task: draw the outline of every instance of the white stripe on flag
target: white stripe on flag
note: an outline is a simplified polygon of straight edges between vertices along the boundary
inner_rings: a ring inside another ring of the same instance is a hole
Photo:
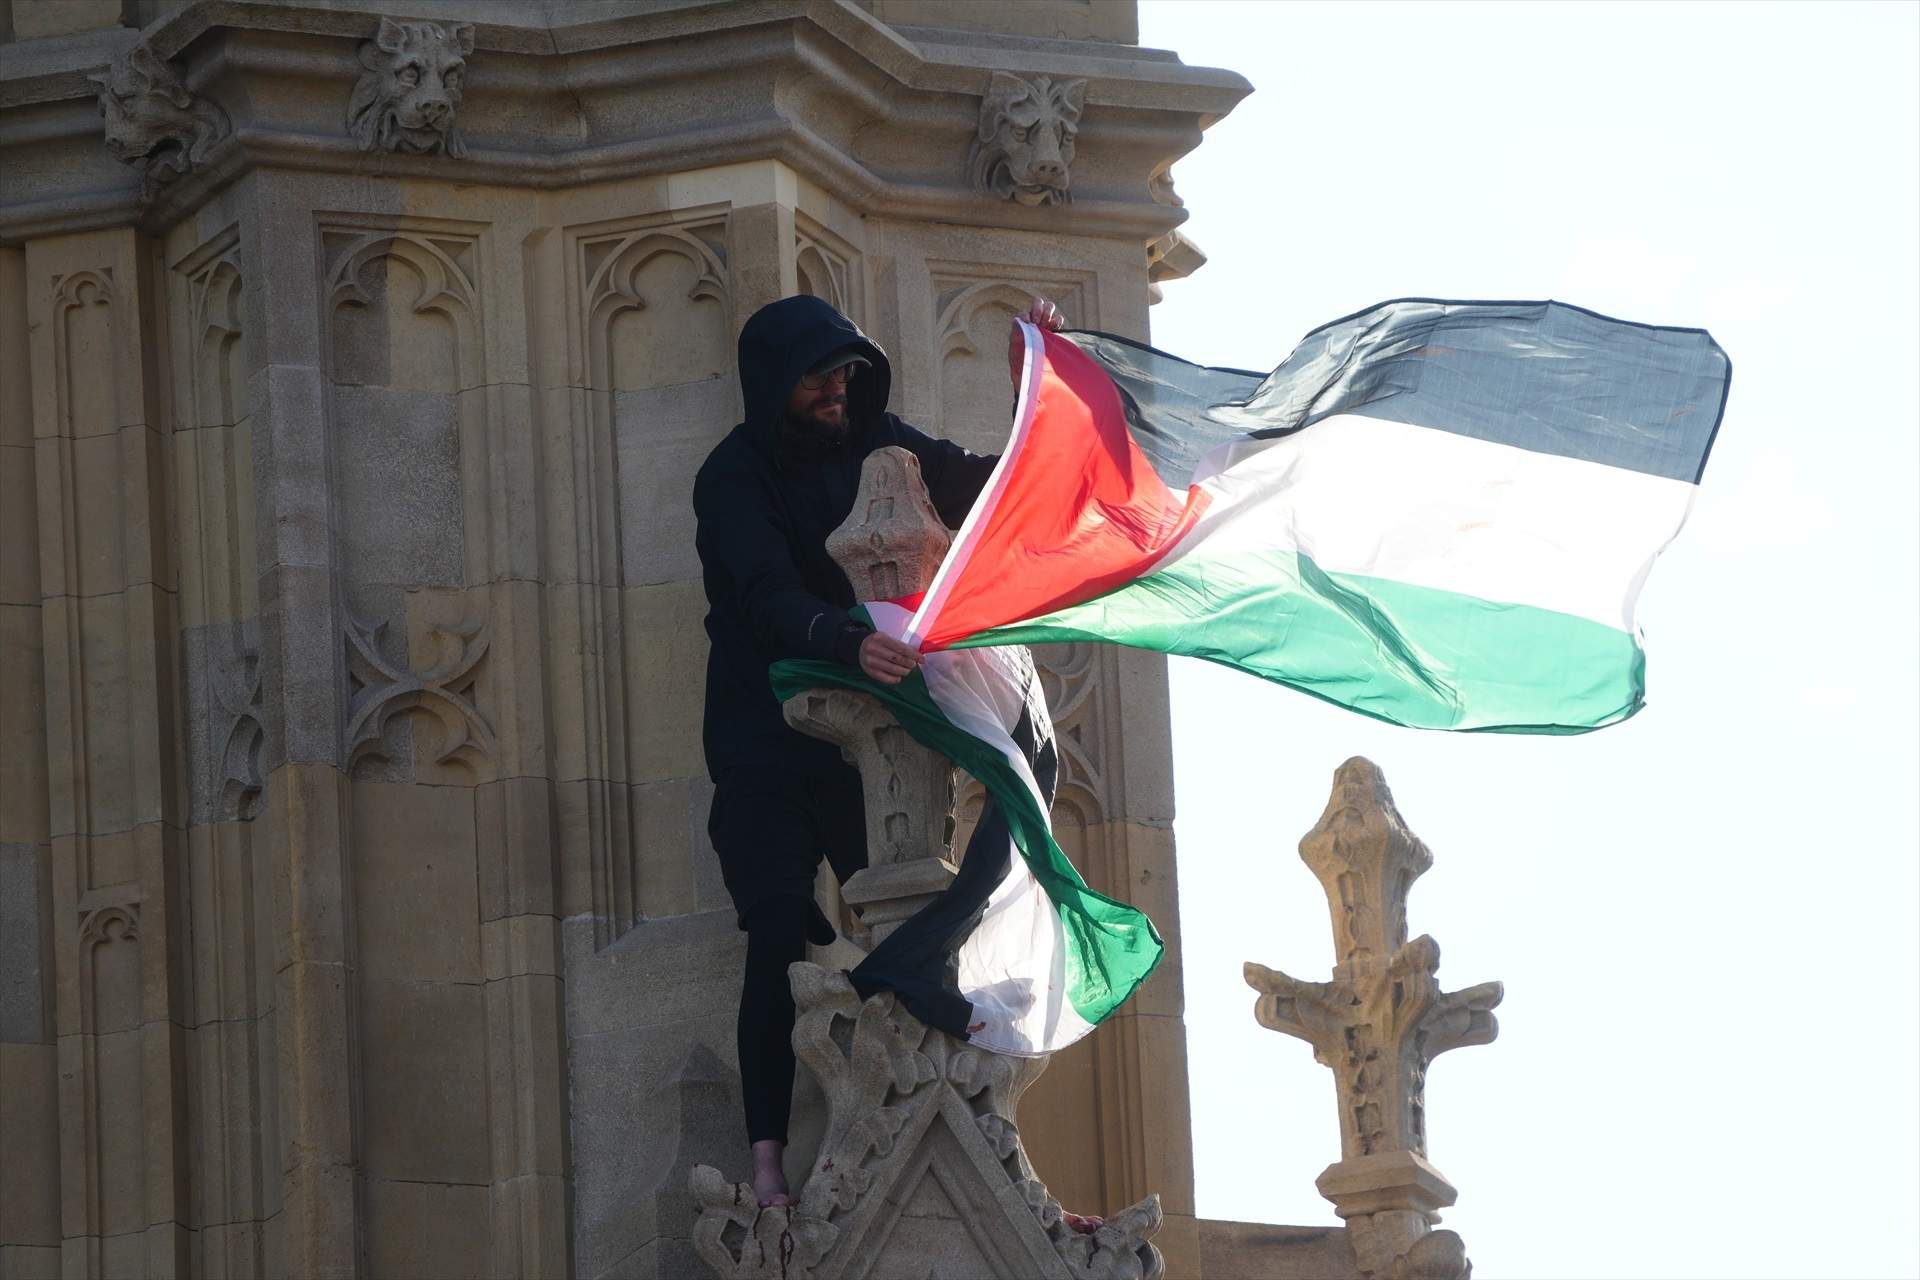
[[[1417,426],[1354,415],[1336,415],[1288,437],[1233,442],[1202,459],[1195,485],[1209,492],[1213,502],[1158,568],[1191,554],[1208,558],[1244,551],[1299,550],[1326,572],[1369,576],[1584,617],[1632,633],[1636,598],[1654,559],[1684,523],[1696,487],[1690,483]]]
[[[956,953],[959,992],[974,1005],[974,1022],[986,1024],[970,1036],[972,1044],[1021,1057],[1051,1053],[1084,1036],[1092,1028],[1069,1001],[1065,966],[1067,943],[1058,909],[1031,873],[1018,847],[1009,847],[1009,872],[989,896],[981,919]],[[921,669],[933,702],[953,725],[1002,753],[1044,814],[1044,799],[1030,766],[1011,733],[1025,710],[1024,691],[1032,677],[1031,656],[1024,646],[939,651],[924,655]],[[895,635],[907,625],[906,610],[883,601],[865,606],[877,627]]]

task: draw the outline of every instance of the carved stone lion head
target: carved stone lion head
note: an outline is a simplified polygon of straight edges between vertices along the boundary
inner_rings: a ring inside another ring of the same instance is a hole
[[[347,109],[348,128],[363,150],[381,149],[416,154],[443,153],[457,157],[466,154],[465,144],[452,122],[462,95],[465,59],[474,47],[474,29],[468,22],[446,26],[434,23],[403,21],[382,17],[374,39],[362,43],[358,54],[364,69],[356,84]]]
[[[981,104],[977,133],[969,157],[969,180],[974,187],[1029,206],[1070,202],[1070,171],[1086,85],[1086,80],[1056,82],[1044,76],[1029,80],[1010,73],[994,72]]]
[[[218,105],[196,98],[187,90],[176,71],[157,56],[147,44],[141,42],[113,61],[107,73],[87,77],[98,85],[98,108],[105,125],[105,147],[117,160],[144,170],[146,181],[144,194],[150,197],[155,188],[183,176],[204,160],[209,150],[228,130],[228,118]]]

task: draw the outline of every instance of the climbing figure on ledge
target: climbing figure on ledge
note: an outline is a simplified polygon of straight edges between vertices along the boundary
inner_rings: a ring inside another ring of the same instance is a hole
[[[886,410],[892,373],[884,351],[824,300],[799,295],[767,305],[747,320],[737,347],[745,419],[712,451],[696,477],[693,496],[710,640],[702,740],[714,792],[708,830],[748,945],[738,1022],[738,1050],[754,1186],[762,1207],[792,1203],[783,1167],[795,1067],[791,1038],[795,1012],[786,974],[810,943],[827,945],[836,932],[812,898],[816,870],[823,856],[843,882],[867,862],[863,796],[859,776],[834,746],[789,728],[767,677],[772,662],[797,658],[840,663],[884,684],[896,684],[919,665],[916,650],[852,617],[854,591],[824,543],[850,513],[866,455],[892,445],[913,453],[940,519],[957,529],[998,461],[924,434]],[[1052,304],[1037,298],[1021,319],[1039,328],[1058,331],[1063,321]]]

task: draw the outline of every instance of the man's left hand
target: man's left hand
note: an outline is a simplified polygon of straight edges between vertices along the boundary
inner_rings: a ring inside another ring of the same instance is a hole
[[[1018,318],[1048,332],[1059,332],[1064,326],[1064,316],[1051,301],[1035,294],[1029,307]]]
[[[1046,298],[1035,295],[1026,311],[1018,315],[1010,326],[1008,357],[1011,378],[1017,387],[1021,379],[1025,350],[1018,321],[1024,321],[1046,332],[1057,332],[1064,328],[1064,317],[1057,307]]]
[[[866,636],[860,647],[858,655],[860,668],[870,677],[880,683],[890,685],[897,684],[920,663],[920,653],[884,632],[876,631]]]

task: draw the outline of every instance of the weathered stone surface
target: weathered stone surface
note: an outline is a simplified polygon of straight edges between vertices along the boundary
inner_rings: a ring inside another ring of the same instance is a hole
[[[42,617],[38,606],[0,604],[0,841],[31,844],[45,842],[49,835],[49,764]]]
[[[10,843],[0,844],[0,1043],[36,1044],[48,1040],[47,993],[50,984],[49,932],[50,888],[46,872],[44,847]]]
[[[690,497],[694,475],[706,456],[740,417],[738,382],[725,358],[724,329],[719,329],[683,353],[654,349],[656,367],[631,377],[675,378],[665,385],[618,391],[612,398],[620,482],[623,584],[630,586],[697,579],[700,569],[694,546],[694,520]],[[685,332],[661,336],[687,345]],[[681,380],[711,370],[698,380]],[[647,351],[636,342],[630,350]]]
[[[1123,1277],[1154,1280],[1165,1272],[1151,1238],[1162,1220],[1157,1196],[1112,1216],[1089,1235],[1072,1231],[1026,1157],[1015,1122],[1018,1100],[1046,1062],[987,1053],[920,1024],[888,993],[860,1001],[846,975],[801,962],[790,969],[797,1011],[794,1049],[827,1093],[828,1129],[793,1207],[759,1210],[751,1183],[729,1183],[714,1167],[695,1167],[688,1183],[701,1211],[693,1236],[700,1257],[718,1276],[729,1278],[884,1277],[907,1265],[937,1277]]]
[[[1354,1275],[1355,1267],[1352,1248],[1345,1230],[1339,1227],[1303,1227],[1203,1219],[1198,1222],[1199,1267],[1192,1273],[1210,1280],[1327,1280]]]
[[[331,576],[325,568],[285,565],[264,570],[259,585],[261,641],[259,675],[265,735],[261,766],[269,776],[285,765],[337,764],[341,762],[347,687],[343,640],[335,627],[340,616]]]
[[[354,583],[424,586],[460,586],[463,566],[460,450],[453,398],[436,392],[383,387],[337,385],[331,389],[335,435],[332,445],[339,496],[338,514],[343,569]]]
[[[41,1246],[0,1244],[0,1273],[12,1280],[62,1280],[62,1250],[57,1246]]]
[[[627,727],[631,781],[644,782],[704,775],[705,767],[699,743],[707,640],[701,621],[706,604],[697,578],[628,588],[602,597],[619,609],[632,706],[647,709],[631,719]]]
[[[1132,0],[974,0],[958,7],[948,0],[853,0],[889,24],[1024,35],[1060,40],[1092,40],[1132,44],[1138,41],[1137,13]]]
[[[357,966],[367,973],[406,982],[475,983],[483,978],[480,936],[479,884],[475,864],[475,803],[472,789],[451,787],[420,788],[362,781],[351,786],[349,840]]]
[[[60,1179],[48,1173],[59,1168],[59,1115],[56,1048],[52,1043],[18,1044],[0,1042],[0,1238],[6,1245],[52,1248],[60,1245]]]
[[[189,820],[197,824],[252,818],[258,811],[264,789],[266,737],[257,622],[217,623],[183,629],[180,638],[189,793]]]
[[[1357,756],[1339,767],[1325,813],[1300,844],[1300,853],[1327,893],[1338,960],[1330,983],[1304,982],[1253,963],[1245,965],[1247,982],[1261,993],[1255,1015],[1263,1025],[1309,1042],[1318,1061],[1334,1070],[1339,1094],[1343,1159],[1326,1169],[1316,1184],[1346,1223],[1359,1274],[1362,1278],[1411,1276],[1464,1277],[1471,1271],[1458,1237],[1450,1232],[1430,1233],[1438,1209],[1454,1203],[1455,1190],[1425,1158],[1425,1073],[1432,1058],[1454,1047],[1492,1042],[1498,1030],[1491,1011],[1503,996],[1498,982],[1442,994],[1435,977],[1440,950],[1429,936],[1408,940],[1407,897],[1414,880],[1432,866],[1432,855],[1401,818],[1377,766]]]
[[[476,837],[478,841],[478,908],[481,921],[532,914],[553,917],[559,914],[555,801],[552,783],[541,777],[513,777],[485,783],[474,790]]]
[[[685,492],[702,456],[739,417],[733,341],[755,307],[802,289],[830,299],[895,355],[895,407],[917,424],[993,449],[1004,432],[1004,316],[1038,288],[1082,322],[1144,337],[1143,252],[1179,219],[1151,184],[1246,85],[1131,46],[1129,4],[669,6],[473,0],[390,17],[323,4],[244,5],[2,0],[0,83],[11,127],[1,130],[0,448],[0,838],[53,863],[52,992],[40,1015],[59,1035],[58,1158],[29,1160],[52,1230],[14,1234],[15,1184],[0,1207],[0,1272],[196,1274],[688,1274],[695,1266],[685,1165],[744,1157],[729,1063],[741,941],[705,830],[712,792],[698,746],[704,608]],[[978,197],[965,176],[983,88],[1012,67],[1025,82],[1084,83],[1068,205]],[[1092,666],[1074,687],[1089,708],[1070,826],[1094,832],[1135,796],[1163,822],[1161,750],[1117,744],[1164,727],[1123,700],[1127,674]],[[1137,1087],[1103,1060],[1089,1107],[1059,1129],[1064,1159],[1091,1163],[1103,1128],[1144,1150],[1181,1128],[1144,1115],[1184,1101]],[[921,1236],[978,1207],[936,1176],[965,1144],[936,1132],[919,1150],[929,1170],[874,1256],[933,1255]],[[826,1128],[825,1096],[802,1077],[791,1156],[803,1173]],[[908,885],[852,887],[874,921],[912,906]],[[0,1118],[0,1178],[24,1148]]]
[[[399,1280],[442,1280],[449,1276],[482,1276],[490,1274],[488,1187],[479,1185],[422,1184],[369,1178],[366,1189],[368,1244],[367,1274]]]
[[[595,952],[588,920],[568,926],[584,944],[571,948],[566,991],[571,1105],[576,1268],[579,1275],[621,1274],[674,1277],[687,1271],[645,1270],[690,1247],[691,1205],[685,1193],[685,1169],[694,1162],[727,1163],[743,1160],[747,1150],[735,1061],[734,1014],[746,940],[729,908],[644,922],[611,945]],[[811,1109],[801,1100],[795,1135],[801,1137]],[[635,1150],[661,1153],[660,1161],[632,1159]]]
[[[826,540],[826,549],[846,573],[857,601],[889,600],[927,589],[951,545],[951,535],[938,516],[925,487],[917,457],[902,447],[888,447],[869,454],[862,467],[860,481],[849,516]]]
[[[24,446],[0,443],[0,543],[10,550],[0,561],[0,606],[37,606],[40,598],[40,578],[37,551],[37,513],[35,493],[35,453],[30,443]]]

